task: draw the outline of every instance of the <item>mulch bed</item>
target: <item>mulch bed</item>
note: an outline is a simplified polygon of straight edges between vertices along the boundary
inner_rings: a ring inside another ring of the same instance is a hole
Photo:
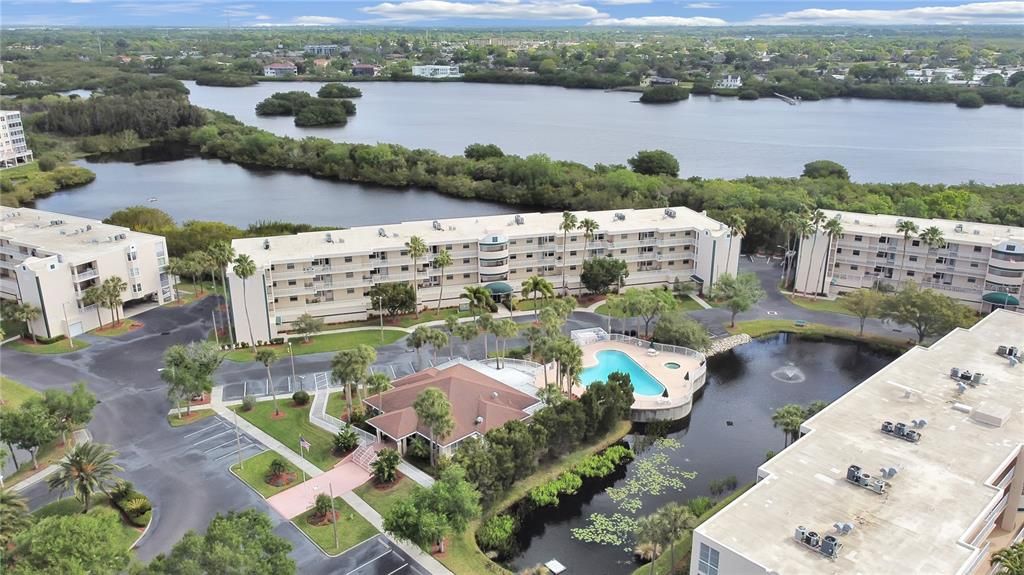
[[[389,483],[379,484],[373,481],[373,486],[376,491],[386,492],[391,490],[397,486],[405,476],[400,471],[396,471],[396,476],[395,480]]]
[[[329,512],[323,516],[311,515],[307,518],[307,522],[311,525],[318,526],[322,526],[337,522],[340,517],[340,513],[337,511]]]
[[[285,473],[266,479],[265,482],[270,485],[276,487],[281,487],[289,484],[295,481],[296,477],[296,472],[285,472]]]
[[[200,399],[191,401],[190,404],[194,406],[197,405],[203,405],[211,403],[211,397],[204,393]]]

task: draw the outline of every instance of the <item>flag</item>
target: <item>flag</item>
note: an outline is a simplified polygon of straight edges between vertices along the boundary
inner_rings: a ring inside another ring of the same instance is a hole
[[[300,447],[303,449],[308,450],[311,448],[311,444],[302,436],[300,436]]]

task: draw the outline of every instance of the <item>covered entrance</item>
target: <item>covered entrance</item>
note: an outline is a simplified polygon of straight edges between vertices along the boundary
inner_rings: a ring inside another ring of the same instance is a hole
[[[1003,292],[992,292],[985,295],[982,298],[985,303],[983,311],[990,312],[999,309],[1006,309],[1012,311],[1016,311],[1020,305],[1019,299],[1011,294]]]
[[[495,303],[502,304],[510,308],[512,295],[514,290],[510,284],[500,281],[487,283],[483,288],[487,289]]]

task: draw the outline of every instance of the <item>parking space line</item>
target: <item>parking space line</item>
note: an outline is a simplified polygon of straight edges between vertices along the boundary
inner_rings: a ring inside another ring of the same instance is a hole
[[[227,434],[233,433],[233,430],[229,429],[226,430],[192,444],[193,448],[194,447],[211,440],[224,435]]]
[[[354,569],[348,572],[346,575],[351,575],[356,572],[384,557],[392,553],[393,553],[392,549],[388,546],[382,543],[380,544],[384,545],[387,551],[380,555],[358,566]],[[373,540],[378,543],[381,543],[378,539]]]
[[[223,426],[224,424],[222,421],[218,420],[214,424],[208,425],[201,429],[190,433],[185,435],[184,438],[186,439],[197,434],[203,433],[212,429]]]
[[[386,575],[393,575],[398,572],[404,569],[408,566],[408,563],[403,563],[401,566],[390,572]]]
[[[203,453],[208,453],[211,451],[213,451],[234,443],[236,443],[237,439],[232,439],[215,447],[210,448],[206,449]]]
[[[218,457],[213,460],[218,461],[229,457],[233,457],[242,452],[243,452],[252,447],[260,447],[256,445],[250,444],[243,447],[239,450],[236,450],[232,452]],[[256,454],[262,453],[267,450],[262,449]]]

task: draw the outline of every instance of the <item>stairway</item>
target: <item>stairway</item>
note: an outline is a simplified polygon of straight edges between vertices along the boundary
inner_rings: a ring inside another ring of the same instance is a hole
[[[380,446],[378,443],[363,444],[355,450],[351,456],[351,460],[367,472],[372,473],[371,465],[377,456],[377,451]]]

